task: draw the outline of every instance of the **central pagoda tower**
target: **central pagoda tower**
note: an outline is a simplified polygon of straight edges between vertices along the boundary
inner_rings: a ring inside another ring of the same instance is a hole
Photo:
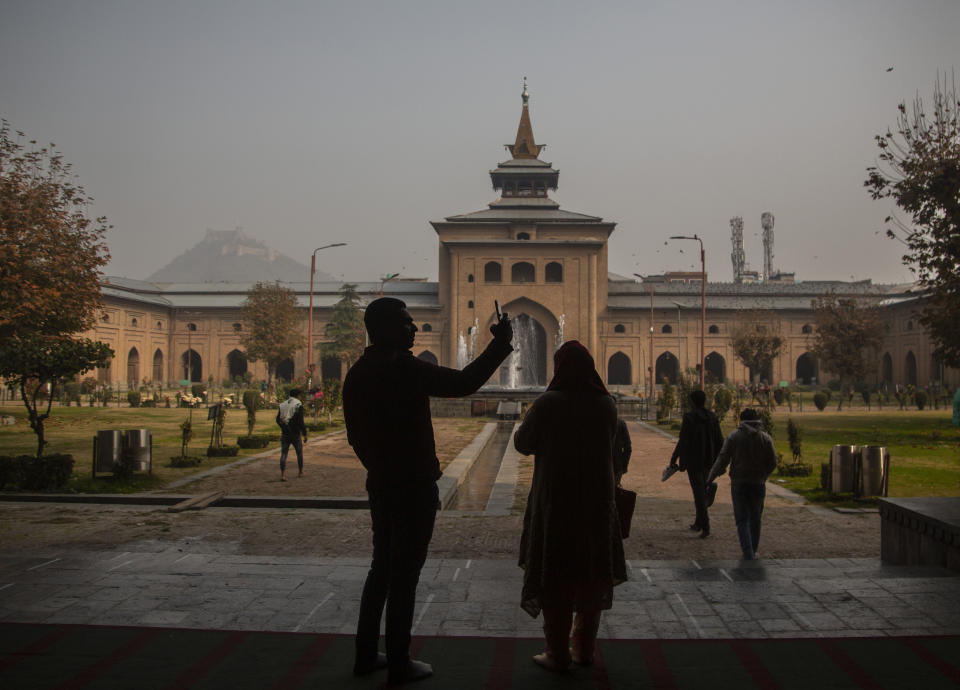
[[[484,209],[431,222],[439,238],[439,296],[443,311],[442,363],[451,367],[461,363],[465,343],[468,357],[479,352],[490,338],[488,327],[495,319],[494,302],[495,298],[512,317],[516,317],[515,326],[530,327],[532,336],[519,346],[530,351],[523,352],[525,384],[544,385],[552,374],[552,354],[562,339],[579,339],[598,356],[598,318],[607,306],[607,241],[616,224],[598,217],[564,210],[547,193],[558,188],[559,172],[539,157],[545,146],[536,143],[530,118],[529,93],[524,79],[521,116],[514,143],[505,145],[511,157],[489,172],[494,190],[500,195]]]

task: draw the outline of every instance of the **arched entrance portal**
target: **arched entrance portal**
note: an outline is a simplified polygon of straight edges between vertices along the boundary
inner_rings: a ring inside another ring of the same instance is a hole
[[[705,360],[706,372],[706,377],[708,381],[719,382],[721,383],[726,381],[725,364],[725,360],[723,356],[714,351],[707,355]]]
[[[524,312],[511,317],[514,335],[513,342],[514,351],[500,368],[500,382],[502,386],[510,388],[545,386],[547,382],[547,360],[548,356],[546,331],[539,321]]]
[[[917,369],[916,358],[913,352],[909,351],[906,356],[905,361],[905,376],[907,384],[917,386]]]
[[[248,368],[247,358],[244,353],[237,349],[233,349],[227,356],[229,376],[232,381],[237,377],[241,377],[247,372]]]
[[[139,382],[139,353],[135,347],[129,351],[127,361],[127,379],[128,387],[132,389],[137,389]]]
[[[804,385],[811,385],[816,381],[817,375],[817,365],[816,361],[810,354],[805,352],[797,358],[796,365],[795,376],[797,381]]]
[[[656,384],[663,384],[667,379],[672,384],[676,384],[679,379],[679,366],[677,357],[668,351],[661,354],[656,360],[655,377]]]

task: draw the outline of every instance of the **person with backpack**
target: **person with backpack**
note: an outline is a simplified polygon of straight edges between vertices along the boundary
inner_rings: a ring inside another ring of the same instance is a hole
[[[693,494],[695,506],[695,520],[690,526],[690,530],[699,530],[701,539],[710,535],[710,525],[708,511],[709,503],[707,474],[724,441],[717,415],[705,408],[706,396],[702,390],[694,390],[689,397],[691,409],[683,415],[678,441],[670,461],[672,466],[678,464],[679,470],[686,471]]]
[[[303,445],[307,440],[307,430],[305,425],[303,405],[298,397],[301,393],[300,389],[290,389],[288,398],[280,404],[276,420],[281,430],[281,454],[280,459],[281,481],[285,482],[286,461],[289,449],[292,444],[296,452],[299,472],[298,477],[303,477]]]

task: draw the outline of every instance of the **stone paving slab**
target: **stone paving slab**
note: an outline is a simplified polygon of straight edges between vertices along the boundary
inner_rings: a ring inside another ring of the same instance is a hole
[[[368,563],[364,558],[272,557],[193,550],[185,544],[154,543],[151,551],[87,550],[75,548],[28,554],[0,552],[0,621],[102,624],[136,624],[145,626],[340,633],[352,633]],[[615,606],[602,617],[601,638],[756,638],[922,635],[960,634],[960,576],[946,568],[889,566],[874,558],[737,561],[628,561],[631,580],[615,589]],[[423,570],[413,632],[420,635],[540,637],[542,622],[531,618],[518,607],[522,573],[512,560],[430,559]]]

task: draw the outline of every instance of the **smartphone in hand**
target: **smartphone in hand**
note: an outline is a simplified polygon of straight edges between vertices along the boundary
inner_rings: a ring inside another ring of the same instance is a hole
[[[502,321],[503,319],[503,314],[500,307],[499,301],[495,299],[495,308],[498,322]]]

